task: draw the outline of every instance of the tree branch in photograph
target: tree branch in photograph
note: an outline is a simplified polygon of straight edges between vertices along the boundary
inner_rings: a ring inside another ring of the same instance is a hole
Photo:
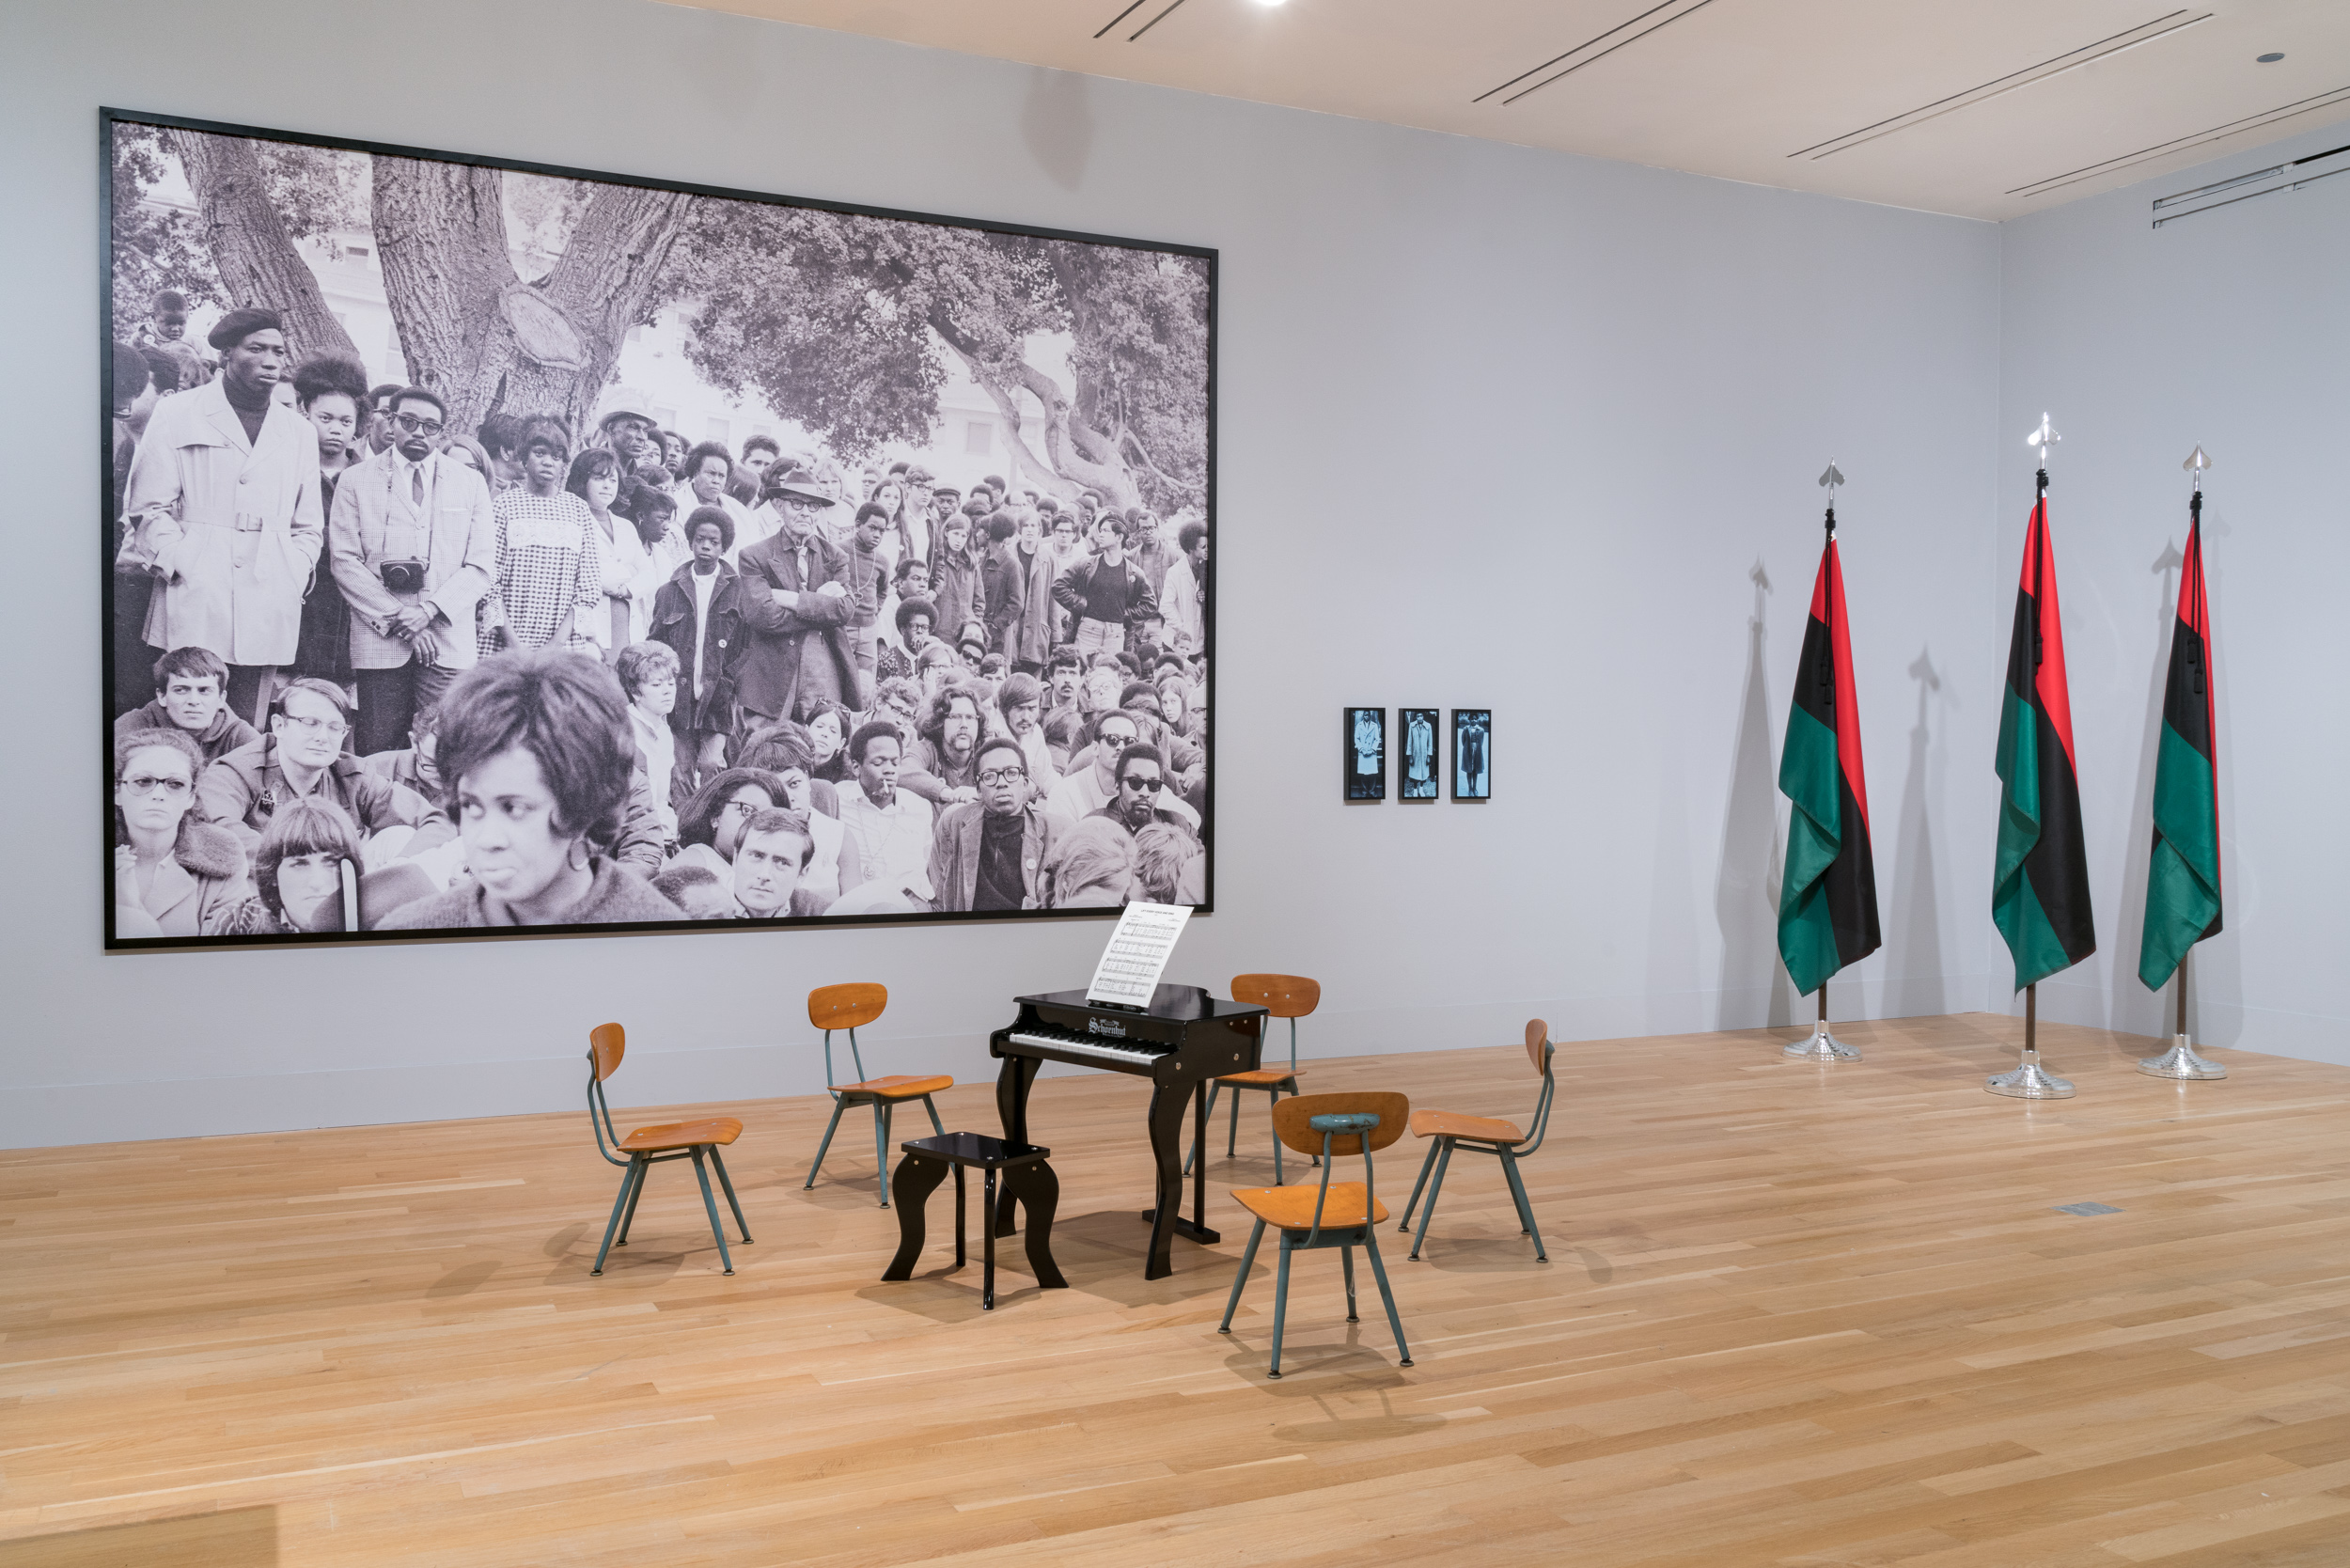
[[[274,202],[254,141],[174,128],[163,132],[165,145],[178,155],[197,204],[196,227],[211,256],[227,306],[274,309],[281,316],[290,353],[296,361],[327,352],[359,357],[354,345],[326,304],[313,273],[299,252]]]

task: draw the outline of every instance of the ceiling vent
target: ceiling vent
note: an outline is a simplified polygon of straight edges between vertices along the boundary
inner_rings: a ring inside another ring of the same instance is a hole
[[[1815,161],[1839,153],[2120,54],[2210,20],[2215,13],[2177,9],[2138,26],[1786,155]]]
[[[2337,162],[2333,167],[2321,170],[2316,166],[2350,155],[2350,144],[2274,166],[2156,199],[2153,204],[2153,227],[2278,192],[2296,190],[2339,174],[2350,173],[2350,162]]]
[[[1470,100],[1474,104],[1501,94],[1505,107],[1714,3],[1714,0],[1664,0],[1622,24]]]
[[[2345,86],[2157,144],[2010,190],[2005,195],[2036,197],[2077,182],[2100,178],[2140,164],[2350,102],[2350,86]]]

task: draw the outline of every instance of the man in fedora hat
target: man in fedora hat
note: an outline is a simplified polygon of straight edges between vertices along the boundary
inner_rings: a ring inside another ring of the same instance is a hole
[[[797,467],[779,475],[771,467],[763,484],[766,507],[776,525],[771,536],[739,551],[743,638],[734,667],[737,700],[747,714],[769,720],[807,720],[826,701],[855,706],[860,697],[849,635],[858,610],[846,555],[817,526],[821,513],[835,503],[810,473]]]
[[[652,432],[659,427],[650,416],[632,407],[619,406],[607,410],[598,421],[599,438],[621,460],[624,475],[634,473],[648,457],[658,461],[659,449],[652,442]]]

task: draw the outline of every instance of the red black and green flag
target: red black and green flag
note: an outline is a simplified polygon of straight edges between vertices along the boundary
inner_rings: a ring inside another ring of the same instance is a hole
[[[2057,583],[2044,492],[2035,503],[2026,542],[1998,745],[1997,771],[2002,784],[1992,903],[1995,921],[2013,955],[2017,990],[2090,957],[2095,948]]]
[[[2210,671],[2210,625],[2200,537],[2201,491],[2194,495],[2167,681],[2154,796],[2154,839],[2138,975],[2150,989],[2160,990],[2195,943],[2220,932],[2222,905],[2214,743],[2216,709]]]
[[[1881,945],[1859,725],[1838,551],[1832,531],[1824,550],[1809,616],[1783,751],[1778,786],[1794,804],[1778,917],[1778,939],[1782,958],[1799,992],[1815,990],[1841,968],[1868,955]]]

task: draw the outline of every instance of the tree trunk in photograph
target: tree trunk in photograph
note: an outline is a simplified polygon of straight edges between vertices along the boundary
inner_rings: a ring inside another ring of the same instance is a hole
[[[631,329],[650,315],[691,198],[686,193],[609,185],[597,187],[562,253],[545,277],[526,282],[514,274],[502,207],[502,175],[494,169],[436,162],[377,157],[373,166],[373,221],[391,309],[411,379],[447,397],[450,426],[468,431],[491,412],[555,416],[570,426],[577,445]]]
[[[163,133],[172,152],[176,153],[196,199],[198,226],[231,307],[267,308],[279,313],[293,363],[328,352],[362,358],[326,303],[315,278],[269,198],[265,178],[253,141],[174,128]]]

